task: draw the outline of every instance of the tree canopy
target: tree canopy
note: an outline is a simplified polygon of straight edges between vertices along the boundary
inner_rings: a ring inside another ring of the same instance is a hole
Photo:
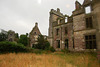
[[[28,37],[28,35],[20,35],[19,42],[20,43],[24,44],[24,46],[27,46],[29,42]]]

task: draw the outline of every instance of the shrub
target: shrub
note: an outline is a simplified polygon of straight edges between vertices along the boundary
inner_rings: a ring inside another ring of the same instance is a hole
[[[71,52],[69,50],[65,48],[66,49],[60,50],[65,53]]]
[[[1,33],[0,31],[0,41],[6,41],[6,40],[8,36],[7,32],[2,31]]]
[[[13,52],[17,52],[15,53],[20,52],[28,52],[27,48],[22,44],[18,44],[13,42],[3,41],[4,42],[0,42],[0,53],[4,53]]]
[[[18,43],[20,43],[24,45],[25,46],[27,46],[29,42],[28,36],[26,35],[20,35],[20,37]]]
[[[45,36],[40,35],[38,39],[38,44],[33,44],[33,48],[38,49],[45,50],[49,50],[50,44],[44,37]]]
[[[45,50],[49,50],[50,44],[47,40],[45,43],[45,47],[44,45],[45,49],[44,47]]]
[[[48,49],[52,52],[55,52],[55,49],[52,47],[51,47]]]

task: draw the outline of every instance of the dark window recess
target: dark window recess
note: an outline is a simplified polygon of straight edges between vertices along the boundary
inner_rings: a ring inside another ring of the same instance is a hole
[[[59,35],[59,29],[56,29],[56,35]]]
[[[38,33],[34,32],[35,35]]]
[[[86,28],[93,28],[92,19],[92,17],[88,17],[90,18],[86,18]]]
[[[10,34],[11,37],[13,34]]]
[[[60,48],[60,40],[57,40],[57,48]]]
[[[89,35],[85,36],[86,48],[87,49],[96,49],[96,35]]]
[[[36,47],[34,46],[36,45],[32,44],[32,48]]]
[[[68,47],[69,43],[68,45],[68,39],[66,39],[65,42],[65,49],[66,47],[68,50],[69,45]]]
[[[60,23],[62,23],[62,20],[60,18]]]
[[[73,40],[73,48],[75,48],[74,43],[74,37]]]
[[[68,31],[66,26],[65,29],[65,34],[68,34]]]
[[[12,42],[13,41],[11,37],[10,39],[8,40]]]

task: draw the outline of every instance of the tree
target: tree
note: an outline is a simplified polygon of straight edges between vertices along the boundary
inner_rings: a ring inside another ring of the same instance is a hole
[[[19,34],[17,32],[15,35],[15,41],[18,42],[19,40]]]
[[[0,41],[6,41],[8,36],[8,35],[7,31],[1,30],[0,35]]]
[[[44,51],[44,49],[48,50],[50,46],[50,43],[43,37],[45,36],[40,35],[38,39],[38,44],[36,44],[34,48],[39,49],[43,49]]]
[[[29,39],[27,36],[28,35],[20,35],[19,42],[20,43],[24,44],[24,46],[27,46],[29,42],[28,38]]]

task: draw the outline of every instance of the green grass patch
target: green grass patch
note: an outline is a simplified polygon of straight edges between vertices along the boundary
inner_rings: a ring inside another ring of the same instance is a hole
[[[77,67],[99,67],[100,64],[96,56],[96,53],[86,53],[88,52],[84,53],[86,52],[81,53],[75,52],[77,53],[72,52],[64,53],[59,52],[61,53],[58,52],[53,54],[56,55],[63,59],[68,63],[76,66]]]

